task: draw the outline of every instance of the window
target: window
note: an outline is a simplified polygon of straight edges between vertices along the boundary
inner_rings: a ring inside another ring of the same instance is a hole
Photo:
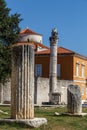
[[[80,64],[76,63],[76,76],[79,76],[79,65]]]
[[[82,66],[82,77],[84,77],[84,73],[85,71],[84,70],[85,66],[83,64]]]
[[[82,86],[82,92],[81,90],[83,96],[84,94],[84,86]]]
[[[57,76],[60,77],[60,64],[57,64]]]
[[[42,65],[40,64],[36,64],[35,67],[35,76],[42,76]]]

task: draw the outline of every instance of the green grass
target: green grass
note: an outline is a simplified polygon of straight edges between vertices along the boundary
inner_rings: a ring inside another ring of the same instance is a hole
[[[55,112],[62,113],[67,112],[67,110],[64,106],[64,108],[57,108],[47,107],[49,108],[45,107],[35,107],[35,117],[43,117],[47,118],[47,122],[48,121],[47,125],[44,125],[38,128],[30,128],[25,125],[21,124],[13,123],[8,124],[6,123],[0,123],[0,130],[87,130],[87,116],[83,117],[78,117],[62,116],[64,115],[59,116],[55,116],[54,114]],[[10,107],[2,106],[0,106],[0,110],[2,110],[9,113],[7,114],[9,115],[7,115],[0,113],[0,118],[10,118]],[[84,107],[83,112],[87,112],[87,108],[85,108]]]

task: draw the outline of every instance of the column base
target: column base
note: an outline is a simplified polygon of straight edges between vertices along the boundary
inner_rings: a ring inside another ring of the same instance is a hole
[[[50,104],[55,105],[60,104],[61,100],[61,93],[57,92],[54,92],[52,93],[49,94],[50,99],[49,97],[50,101],[49,100]]]
[[[35,128],[40,127],[40,126],[45,124],[46,126],[47,124],[47,119],[45,118],[34,118],[32,119],[0,119],[0,122],[9,123],[14,123],[14,122],[19,124],[23,123],[22,124],[28,125],[27,126]]]

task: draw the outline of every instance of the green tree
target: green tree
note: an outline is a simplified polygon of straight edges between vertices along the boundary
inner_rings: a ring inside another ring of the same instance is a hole
[[[8,81],[9,77],[10,77],[11,69],[11,50],[9,46],[5,46],[2,44],[0,44],[0,83],[4,83],[3,84],[7,81]]]
[[[16,14],[10,14],[10,10],[12,10],[8,8],[6,4],[5,0],[0,0],[0,83],[4,83],[10,76],[11,70],[11,45],[17,42],[18,40],[18,35],[20,31],[19,23],[20,23],[22,19],[20,18],[20,14],[14,13]]]

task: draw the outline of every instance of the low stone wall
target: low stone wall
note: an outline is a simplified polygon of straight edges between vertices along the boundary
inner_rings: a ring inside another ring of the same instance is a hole
[[[11,98],[11,82],[10,81],[8,82],[4,85],[1,85],[0,83],[0,104],[10,104]]]
[[[72,84],[74,82],[67,80],[58,80],[58,84],[57,88],[58,86],[58,91],[61,92],[61,103],[63,104],[67,104],[67,89],[68,85]]]
[[[35,78],[35,82],[34,93],[34,103],[38,105],[42,105],[42,103],[47,102],[49,102],[49,80],[48,78],[44,78],[38,77],[39,78]],[[11,82],[9,81],[6,85],[2,86],[4,85],[0,85],[0,102],[1,104],[5,103],[6,104],[10,103],[11,99]],[[58,83],[56,91],[61,93],[61,99],[60,97],[61,103],[67,104],[65,103],[67,103],[67,89],[68,85],[72,83],[72,81],[64,80],[58,80]]]
[[[3,85],[3,101],[6,105],[7,104],[11,103],[11,82],[8,82],[5,86],[5,88]]]
[[[34,103],[40,105],[44,102],[48,102],[49,100],[49,79],[47,78],[35,78],[35,84],[34,97]]]
[[[38,104],[39,105],[45,102],[49,102],[49,79],[47,78],[41,78],[39,77],[35,79],[35,87],[34,98],[35,104]],[[64,80],[58,80],[58,82],[56,92],[57,92],[61,93],[60,102],[63,104],[67,104],[67,89],[68,85],[72,83],[72,81]]]

